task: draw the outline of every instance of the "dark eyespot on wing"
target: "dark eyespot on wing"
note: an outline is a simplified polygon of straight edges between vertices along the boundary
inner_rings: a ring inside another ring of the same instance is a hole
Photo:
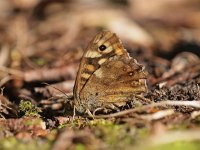
[[[99,50],[102,51],[106,50],[107,47],[106,46],[102,44],[102,45],[99,46]]]

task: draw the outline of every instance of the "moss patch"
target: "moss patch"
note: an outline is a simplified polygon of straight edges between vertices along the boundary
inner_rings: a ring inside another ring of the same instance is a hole
[[[19,109],[20,113],[26,115],[24,116],[31,117],[35,116],[39,117],[40,116],[39,113],[42,112],[41,109],[32,104],[30,101],[27,101],[21,100],[19,105]]]
[[[177,142],[165,144],[150,148],[149,150],[199,150],[200,148],[200,141],[190,141],[192,142],[186,141],[179,141]]]

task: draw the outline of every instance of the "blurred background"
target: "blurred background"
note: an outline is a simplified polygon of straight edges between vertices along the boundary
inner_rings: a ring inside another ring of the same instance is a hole
[[[200,80],[200,0],[81,0],[0,0],[0,86],[1,90],[0,99],[0,139],[7,137],[16,136],[17,139],[28,141],[36,137],[37,141],[41,148],[46,141],[46,149],[50,148],[54,140],[58,142],[54,149],[59,149],[59,145],[68,144],[65,148],[70,148],[79,150],[88,149],[122,149],[126,147],[130,149],[138,143],[148,149],[151,144],[159,145],[165,143],[175,142],[175,150],[177,145],[188,150],[185,142],[176,144],[176,141],[195,141],[190,146],[196,150],[199,149],[199,120],[200,112],[192,107],[186,106],[180,108],[176,106],[165,109],[167,110],[151,109],[146,109],[141,112],[128,115],[117,118],[90,122],[84,118],[75,120],[69,120],[73,116],[66,117],[65,109],[69,107],[66,103],[66,96],[72,92],[80,60],[85,49],[91,39],[99,32],[103,30],[109,30],[117,34],[132,57],[136,59],[144,65],[149,74],[147,79],[148,91],[144,96],[152,100],[152,102],[159,102],[164,100],[185,101],[193,101],[198,103],[200,99],[200,92],[199,88]],[[65,127],[64,137],[67,139],[62,140],[62,133],[60,139],[63,143],[59,144],[59,129]],[[5,143],[0,140],[0,149],[10,144],[12,142]],[[15,150],[20,141],[11,140],[15,142],[12,146]],[[23,118],[23,115],[38,116],[34,118]],[[34,125],[26,126],[28,121],[34,123]],[[36,119],[39,119],[40,124],[35,124]],[[142,142],[145,138],[147,145]],[[18,118],[11,120],[7,118]]]

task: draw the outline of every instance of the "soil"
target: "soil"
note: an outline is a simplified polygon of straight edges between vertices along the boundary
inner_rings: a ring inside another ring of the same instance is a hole
[[[197,0],[172,2],[160,0],[155,1],[148,5],[143,0],[125,1],[116,1],[108,0],[100,2],[95,0],[86,2],[66,0],[52,1],[33,0],[27,1],[8,0],[0,2],[0,85],[1,89],[0,100],[0,149],[54,149],[94,150],[142,149],[163,150],[167,149],[178,150],[200,150],[200,49],[200,23],[199,19],[200,9]],[[76,114],[74,117],[73,102],[73,88],[79,64],[85,49],[90,41],[95,35],[104,30],[109,30],[117,34],[122,41],[129,54],[140,63],[144,65],[148,73],[147,83],[148,91],[142,95],[143,103],[131,103],[117,111],[97,115],[92,118],[86,115]]]

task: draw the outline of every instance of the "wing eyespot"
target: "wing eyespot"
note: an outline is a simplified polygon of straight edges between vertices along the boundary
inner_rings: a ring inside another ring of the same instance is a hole
[[[129,76],[133,76],[135,74],[133,72],[129,72]]]
[[[102,45],[99,46],[99,50],[102,51],[106,50],[107,47],[106,46],[102,44]]]
[[[127,68],[125,67],[123,67],[123,71],[126,72],[127,70]]]

